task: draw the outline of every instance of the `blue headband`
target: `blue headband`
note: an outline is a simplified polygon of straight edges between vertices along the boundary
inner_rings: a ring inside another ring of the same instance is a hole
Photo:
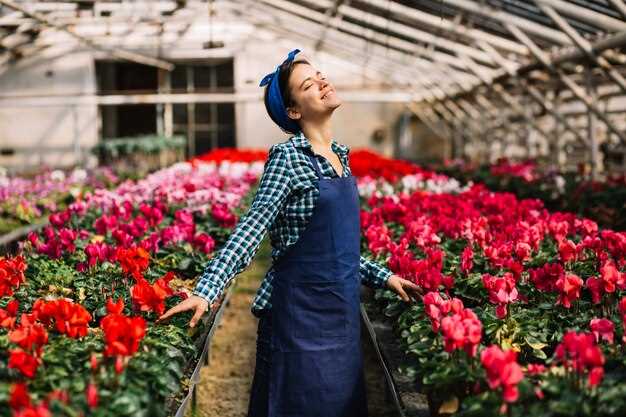
[[[288,117],[287,111],[284,104],[279,84],[279,74],[281,66],[288,62],[293,62],[295,55],[301,50],[295,49],[289,52],[287,59],[280,65],[277,67],[275,71],[266,75],[261,81],[259,86],[262,87],[269,83],[268,92],[268,106],[271,116],[281,129],[289,133],[298,133],[301,129],[296,121]]]

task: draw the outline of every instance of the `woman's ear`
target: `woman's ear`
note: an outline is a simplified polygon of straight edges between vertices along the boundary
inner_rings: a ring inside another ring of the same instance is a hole
[[[289,107],[285,110],[287,110],[287,114],[289,118],[295,120],[299,120],[301,117],[301,113],[293,107]]]

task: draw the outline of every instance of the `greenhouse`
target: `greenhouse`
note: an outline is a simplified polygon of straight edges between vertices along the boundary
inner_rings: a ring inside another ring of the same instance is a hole
[[[626,416],[626,2],[617,0],[0,0],[0,416],[347,417]]]

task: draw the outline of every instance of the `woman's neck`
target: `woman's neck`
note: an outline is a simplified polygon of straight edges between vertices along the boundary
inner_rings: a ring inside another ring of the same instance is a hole
[[[330,122],[330,117],[322,123],[317,123],[314,125],[305,125],[301,128],[304,135],[310,142],[314,148],[319,149],[330,149],[333,137],[332,132],[332,126]]]

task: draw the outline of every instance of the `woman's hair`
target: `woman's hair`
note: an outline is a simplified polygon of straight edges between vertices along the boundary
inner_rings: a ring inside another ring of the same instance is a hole
[[[288,62],[286,62],[281,65],[278,76],[279,86],[283,102],[286,108],[294,105],[288,82],[294,67],[298,64],[310,64],[306,59],[301,59]],[[269,107],[269,89],[270,85],[269,84],[265,87],[264,96],[264,103],[268,114],[273,121],[277,124],[279,124],[273,117]],[[293,121],[299,125],[299,121],[295,120]],[[288,132],[293,133],[297,132]]]

